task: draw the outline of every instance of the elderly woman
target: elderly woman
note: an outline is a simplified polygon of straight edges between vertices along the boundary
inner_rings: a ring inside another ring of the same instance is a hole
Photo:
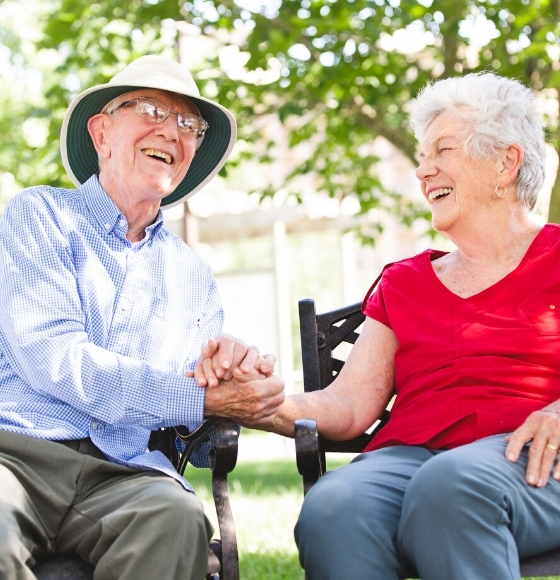
[[[414,102],[411,121],[420,145],[420,164],[416,173],[432,213],[433,227],[452,241],[457,249],[448,253],[432,250],[387,266],[364,302],[365,324],[344,368],[335,381],[323,391],[288,397],[266,429],[293,436],[295,418],[314,417],[323,436],[340,441],[360,434],[379,417],[393,394],[397,394],[388,424],[374,437],[367,449],[348,466],[326,474],[307,494],[295,532],[302,564],[310,580],[342,580],[348,578],[383,580],[403,579],[412,567],[423,580],[514,579],[520,576],[518,558],[560,546],[560,467],[557,462],[560,438],[560,228],[555,225],[540,226],[529,217],[544,178],[544,137],[532,91],[516,81],[487,73],[443,80],[426,87]]]

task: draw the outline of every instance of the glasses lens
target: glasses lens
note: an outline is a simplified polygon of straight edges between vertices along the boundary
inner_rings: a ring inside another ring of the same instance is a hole
[[[198,137],[203,136],[208,127],[208,123],[204,120],[200,118],[190,114],[186,113],[182,113],[178,115],[178,125],[181,130],[185,132],[189,132],[193,133]]]
[[[170,109],[150,99],[138,99],[136,112],[141,116],[155,123],[161,123],[167,119]]]
[[[181,131],[194,134],[198,137],[203,136],[208,127],[208,123],[204,120],[196,116],[189,113],[177,113],[173,111],[165,105],[154,100],[142,97],[125,103],[119,106],[126,106],[136,101],[136,107],[135,112],[140,116],[154,123],[161,123],[165,121],[171,112],[177,116],[177,122],[178,126]]]

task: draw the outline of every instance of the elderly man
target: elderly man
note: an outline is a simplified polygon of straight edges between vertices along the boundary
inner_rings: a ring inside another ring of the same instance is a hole
[[[235,141],[235,123],[229,111],[200,95],[189,73],[179,63],[158,56],[139,58],[107,83],[84,91],[71,104],[64,120],[61,142],[62,158],[76,190],[40,186],[25,190],[11,200],[0,222],[0,578],[31,579],[36,556],[76,553],[95,567],[95,579],[202,579],[205,574],[211,527],[189,483],[179,476],[162,453],[146,451],[151,430],[183,423],[194,430],[207,415],[227,416],[246,426],[274,414],[283,399],[283,383],[272,375],[273,362],[238,342],[226,340],[220,351],[220,379],[204,390],[192,379],[192,370],[204,344],[220,349],[221,340],[211,341],[221,330],[222,310],[211,270],[184,243],[163,227],[160,206],[179,203],[205,185],[225,163]],[[244,383],[243,370],[254,380]]]

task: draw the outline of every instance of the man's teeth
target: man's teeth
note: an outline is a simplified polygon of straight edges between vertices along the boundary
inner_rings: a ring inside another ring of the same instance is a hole
[[[159,158],[163,160],[168,164],[172,164],[172,159],[171,155],[168,154],[154,149],[148,148],[142,150],[144,154],[151,157],[155,157]]]
[[[443,196],[450,194],[452,192],[452,188],[447,187],[449,188],[442,188],[435,190],[431,191],[429,195],[429,199],[430,201],[434,201],[438,199]]]

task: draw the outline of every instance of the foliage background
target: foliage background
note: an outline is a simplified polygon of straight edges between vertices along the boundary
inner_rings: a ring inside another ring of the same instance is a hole
[[[152,52],[178,58],[180,32],[200,39],[201,53],[207,40],[214,49],[207,53],[186,55],[204,95],[230,107],[238,119],[240,139],[228,167],[254,158],[262,167],[272,163],[277,145],[275,122],[282,122],[292,147],[302,152],[300,162],[291,173],[263,185],[256,193],[269,198],[280,188],[300,199],[304,194],[299,177],[312,176],[315,188],[334,198],[355,197],[363,214],[371,215],[381,208],[398,215],[406,223],[426,216],[425,211],[382,186],[373,142],[381,135],[415,164],[416,147],[406,121],[409,101],[427,81],[472,71],[491,70],[525,81],[541,94],[547,116],[550,143],[560,151],[558,101],[560,86],[560,0],[262,0],[130,0],[0,0],[0,198],[0,205],[19,188],[41,183],[70,185],[59,158],[59,135],[63,116],[70,100],[86,87],[107,81],[135,57]],[[290,534],[301,502],[300,482],[291,463],[239,466],[231,477],[234,517],[239,531],[243,578],[302,578]],[[550,221],[560,222],[560,180],[557,176],[552,195]],[[194,475],[189,476],[212,511],[209,488]],[[371,228],[361,231],[364,240],[374,237],[379,225],[372,217]],[[263,528],[263,521],[276,524],[275,529]]]
[[[57,147],[63,114],[72,97],[93,84],[106,82],[116,72],[140,54],[157,53],[177,57],[180,31],[212,39],[214,49],[203,58],[193,53],[192,61],[202,94],[216,99],[234,111],[238,119],[240,139],[232,163],[255,158],[263,167],[273,159],[276,142],[269,119],[277,117],[287,130],[291,147],[302,150],[300,162],[290,174],[265,184],[257,191],[262,197],[273,196],[279,188],[300,199],[303,194],[298,176],[312,174],[316,189],[338,199],[354,195],[363,214],[379,207],[399,215],[405,223],[426,215],[425,210],[384,188],[379,178],[373,143],[376,136],[384,137],[414,163],[417,150],[406,121],[409,101],[427,81],[460,73],[490,70],[525,81],[541,94],[547,114],[550,141],[559,152],[558,93],[560,85],[560,0],[220,0],[135,0],[125,4],[116,0],[0,0],[0,9],[9,13],[9,5],[33,12],[34,32],[23,35],[8,18],[0,18],[0,54],[12,65],[0,80],[0,192],[5,196],[17,188],[39,183],[68,184]],[[549,220],[560,221],[560,177],[554,186]],[[378,225],[373,219],[371,231],[362,231],[363,238],[374,236]]]

